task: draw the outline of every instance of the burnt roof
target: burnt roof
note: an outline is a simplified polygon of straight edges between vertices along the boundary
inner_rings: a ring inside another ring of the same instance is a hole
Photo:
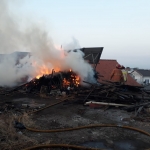
[[[134,71],[136,71],[142,75],[143,76],[150,76],[150,70],[141,69],[137,69]]]
[[[80,50],[85,54],[84,58],[86,61],[87,59],[89,63],[93,64],[97,64],[99,62],[103,49],[103,47],[89,47],[87,48],[81,48]]]

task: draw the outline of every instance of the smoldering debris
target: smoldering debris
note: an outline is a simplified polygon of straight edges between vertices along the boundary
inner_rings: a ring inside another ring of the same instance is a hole
[[[85,105],[89,105],[92,108],[104,108],[108,109],[112,107],[117,107],[125,110],[130,112],[132,111],[136,111],[135,116],[139,116],[137,115],[144,112],[146,115],[150,107],[150,91],[145,91],[142,87],[138,87],[126,85],[117,85],[112,82],[110,82],[107,84],[102,83],[104,84],[98,82],[95,84],[86,81],[82,81],[88,85],[89,86],[83,86],[79,83],[81,82],[79,77],[73,72],[71,71],[67,71],[69,72],[60,72],[58,73],[52,72],[52,74],[40,77],[39,79],[34,79],[16,88],[8,90],[1,88],[0,94],[3,95],[8,96],[18,94],[31,94],[40,96],[46,98],[50,99],[52,97],[56,97],[73,96],[74,98],[69,103],[71,104],[76,103],[80,103]]]

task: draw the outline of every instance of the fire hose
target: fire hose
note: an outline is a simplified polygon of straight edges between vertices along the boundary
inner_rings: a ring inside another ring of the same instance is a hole
[[[27,130],[34,132],[41,132],[46,133],[44,132],[48,133],[57,132],[61,132],[70,131],[83,129],[88,128],[104,127],[115,127],[127,129],[132,130],[139,132],[148,136],[150,136],[150,134],[149,133],[139,129],[133,127],[121,125],[106,124],[95,124],[91,125],[83,126],[72,128],[61,129],[49,130],[42,130],[30,128],[26,127]]]
[[[63,132],[77,130],[88,128],[104,127],[114,127],[126,129],[133,130],[146,135],[149,136],[150,136],[150,133],[147,132],[140,129],[128,126],[113,124],[95,124],[93,125],[89,125],[83,126],[72,128],[60,129],[46,130],[42,130],[31,128],[25,126],[26,129],[33,132],[41,132],[45,133],[44,132],[48,133],[57,132]],[[92,149],[78,146],[74,145],[62,144],[52,144],[48,145],[42,145],[30,147],[26,149],[23,150],[31,150],[39,148],[43,148],[56,147],[61,147],[72,148],[81,149],[85,150],[83,149],[91,150],[95,150],[97,149]],[[61,103],[65,101],[66,100],[68,99],[65,98],[60,101],[45,107],[40,109],[36,111],[30,112],[29,114],[35,113],[41,111],[45,109]],[[19,122],[21,122],[22,118],[21,116],[19,119]]]
[[[39,145],[31,147],[24,149],[25,150],[33,150],[41,148],[55,148],[53,147],[58,148],[63,148],[61,147],[66,148],[72,148],[82,150],[101,150],[103,149],[92,148],[88,148],[81,146],[72,145],[64,144],[49,144],[45,145]]]

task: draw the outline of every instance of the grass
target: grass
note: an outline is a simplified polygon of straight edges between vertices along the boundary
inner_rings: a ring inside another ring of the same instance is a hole
[[[21,131],[15,128],[14,127],[14,121],[17,120],[18,120],[18,116],[12,113],[8,113],[6,114],[1,114],[0,117],[0,149],[3,150],[20,150],[24,148],[28,145],[29,146],[36,145],[37,143],[37,141],[28,137],[23,133],[25,131]],[[24,114],[24,118],[25,120],[29,125],[33,125],[33,121],[32,123],[29,119],[29,116],[26,114]]]

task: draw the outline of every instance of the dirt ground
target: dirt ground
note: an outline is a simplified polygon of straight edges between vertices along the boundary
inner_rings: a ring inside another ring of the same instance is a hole
[[[150,133],[150,122],[145,122],[134,120],[132,116],[134,116],[134,112],[129,112],[122,110],[119,108],[112,107],[108,109],[101,108],[95,109],[88,106],[84,106],[78,103],[69,101],[72,103],[64,102],[30,115],[29,120],[24,122],[25,125],[30,127],[44,130],[64,128],[69,128],[94,124],[115,124],[119,126],[125,125],[141,129],[149,133]],[[141,133],[131,130],[115,127],[99,127],[97,128],[91,128],[71,131],[63,132],[48,133],[32,132],[25,129],[21,130],[22,129],[15,129],[14,133],[15,132],[19,133],[27,138],[32,139],[30,144],[26,143],[28,140],[24,141],[24,145],[23,148],[27,148],[27,147],[39,144],[70,144],[83,146],[88,147],[110,150],[144,150],[150,148],[150,137]],[[38,96],[26,95],[22,95],[18,96],[8,97],[4,96],[0,98],[1,103],[7,102],[7,103],[11,102],[15,107],[15,108],[22,109],[23,113],[24,112],[29,110],[26,108],[22,108],[22,104],[44,104],[46,106],[62,100],[54,97],[46,98],[41,98]],[[15,110],[11,110],[13,115],[19,114],[19,111]],[[5,113],[0,113],[0,119],[7,119],[2,117],[1,117]],[[3,140],[1,139],[0,143],[2,144]],[[15,150],[20,149],[15,147]],[[11,150],[14,148],[10,147]]]

